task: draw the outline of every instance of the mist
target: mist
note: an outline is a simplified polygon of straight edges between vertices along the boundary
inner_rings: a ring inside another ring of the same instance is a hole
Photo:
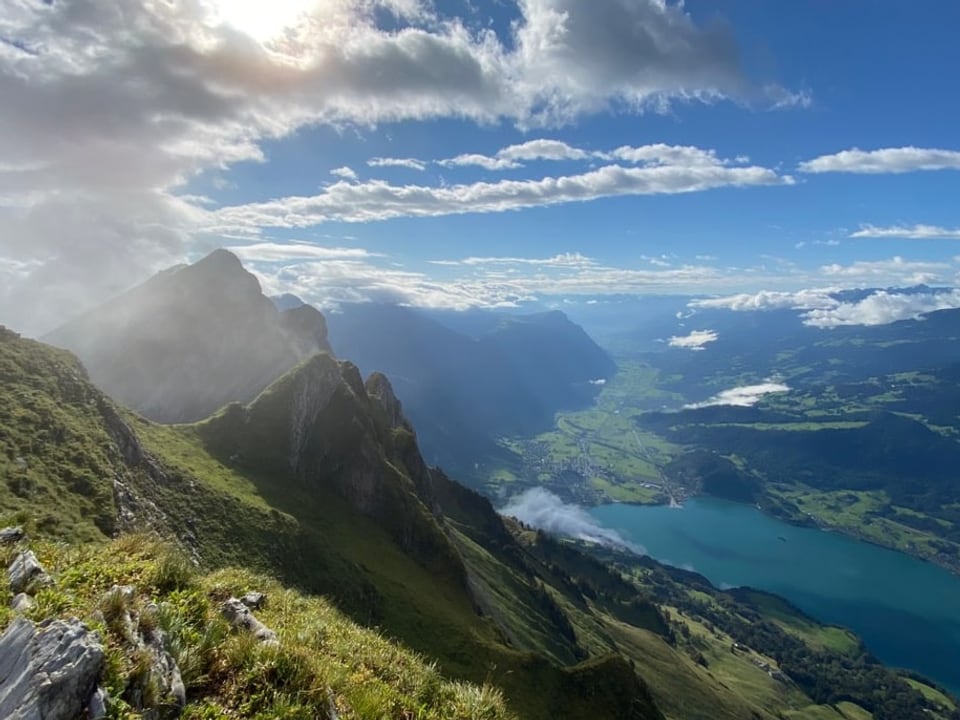
[[[602,526],[580,506],[565,503],[555,494],[544,488],[535,487],[515,496],[500,510],[501,514],[514,517],[526,524],[553,534],[608,546],[628,549],[639,554],[646,554],[644,548],[626,540],[616,531]]]

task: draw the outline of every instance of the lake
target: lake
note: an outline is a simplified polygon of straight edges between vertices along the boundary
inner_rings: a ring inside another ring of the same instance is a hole
[[[719,587],[747,585],[779,594],[820,621],[849,627],[862,637],[870,651],[888,665],[913,669],[935,680],[957,695],[960,690],[960,578],[929,563],[831,532],[795,527],[763,514],[751,506],[707,498],[695,498],[680,508],[615,504],[590,508],[590,514],[606,527],[617,530],[624,538],[645,548],[649,555],[665,563],[697,571]]]

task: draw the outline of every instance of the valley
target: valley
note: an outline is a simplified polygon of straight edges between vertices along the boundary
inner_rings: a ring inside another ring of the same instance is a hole
[[[424,460],[419,443],[442,446],[442,421],[427,425],[423,434],[405,415],[438,410],[436,403],[490,413],[451,415],[465,432],[462,444],[443,448],[493,498],[543,492],[570,519],[589,529],[593,522],[580,506],[686,514],[708,493],[756,503],[773,502],[767,455],[748,445],[722,455],[710,442],[735,447],[723,432],[746,430],[780,438],[776,451],[792,471],[802,462],[785,452],[797,436],[889,431],[914,440],[929,472],[948,454],[953,439],[903,416],[815,419],[794,407],[686,407],[692,398],[655,358],[618,358],[619,369],[582,329],[558,312],[504,320],[494,316],[476,336],[429,323],[405,309],[389,325],[420,329],[436,342],[408,344],[403,361],[422,375],[397,375],[399,392],[384,374],[335,358],[316,310],[300,310],[309,332],[291,345],[294,355],[269,354],[270,362],[293,363],[252,399],[203,363],[173,364],[145,349],[167,340],[186,299],[224,281],[246,306],[263,308],[263,294],[239,264],[222,255],[171,271],[63,331],[63,338],[89,335],[100,338],[96,347],[80,343],[76,351],[111,360],[109,371],[128,381],[137,375],[203,386],[206,398],[241,394],[197,421],[166,424],[167,413],[177,413],[177,397],[139,393],[137,384],[120,384],[141,406],[116,405],[71,353],[0,330],[0,522],[20,525],[25,537],[6,553],[16,560],[29,549],[41,554],[55,589],[39,588],[29,622],[62,618],[72,613],[101,628],[103,587],[133,583],[125,602],[141,624],[149,595],[189,604],[192,628],[172,649],[184,664],[193,663],[183,713],[187,718],[379,716],[391,702],[392,717],[624,719],[623,720],[952,720],[958,716],[950,677],[908,655],[883,655],[914,668],[911,672],[883,665],[857,635],[816,618],[853,625],[794,594],[795,604],[672,567],[645,555],[643,535],[570,533],[557,524],[554,535],[498,513],[488,499]],[[279,651],[226,643],[222,651],[202,639],[225,631],[215,618],[224,595],[264,586],[283,606],[326,618],[342,639],[320,663],[298,656],[297,644],[316,626],[269,610],[263,614],[279,628]],[[189,303],[206,326],[237,327],[193,348],[198,358],[242,354],[249,340],[289,327],[289,315],[267,308],[237,326],[228,306]],[[130,635],[107,624],[115,658],[107,676],[115,717],[132,720],[163,694],[144,695]],[[480,354],[466,376],[453,363],[439,379],[424,358],[424,351]],[[99,575],[89,567],[106,542],[121,542],[130,565],[106,565]],[[449,395],[450,383],[526,386],[524,393]],[[534,352],[546,341],[550,356],[570,351],[549,375],[527,382],[537,372]],[[153,584],[155,567],[191,567],[174,588]],[[784,507],[816,496],[781,482]],[[381,658],[400,657],[409,671],[392,676]],[[496,434],[497,417],[513,416],[512,434]],[[702,537],[695,545],[713,555],[730,552]],[[874,488],[862,488],[861,505],[881,500]],[[268,668],[264,683],[250,681],[250,667]],[[4,609],[0,622],[19,623],[17,611]],[[568,388],[564,399],[547,402],[552,388]],[[763,587],[763,576],[745,576],[739,581]],[[242,369],[260,383],[256,361]],[[898,493],[903,487],[889,481],[883,492]]]

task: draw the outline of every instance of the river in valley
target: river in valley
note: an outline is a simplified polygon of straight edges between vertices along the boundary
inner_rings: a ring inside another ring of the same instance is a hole
[[[644,547],[647,553],[661,562],[697,571],[719,587],[747,585],[780,595],[820,621],[849,627],[862,637],[870,651],[887,664],[915,670],[935,680],[957,695],[960,689],[960,578],[929,563],[832,532],[796,527],[762,514],[752,506],[708,498],[695,498],[680,508],[615,504],[592,508],[589,513],[603,526],[616,530],[626,539]]]

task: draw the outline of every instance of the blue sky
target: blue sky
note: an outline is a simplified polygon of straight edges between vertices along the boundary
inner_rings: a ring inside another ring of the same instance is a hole
[[[270,292],[292,291],[324,307],[351,300],[388,300],[427,307],[493,307],[630,293],[687,293],[771,297],[814,289],[917,284],[954,285],[959,268],[960,101],[953,89],[960,51],[954,37],[960,13],[958,4],[812,0],[798,3],[631,0],[278,0],[268,4],[226,0],[133,3],[13,0],[0,20],[0,143],[0,320],[34,333],[171,263],[193,259],[221,244],[235,249]]]

